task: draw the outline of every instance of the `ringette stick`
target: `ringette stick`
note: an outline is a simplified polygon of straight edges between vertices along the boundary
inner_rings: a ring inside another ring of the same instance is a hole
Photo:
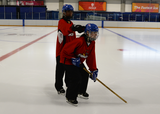
[[[107,86],[101,81],[97,78],[95,79],[108,89],[114,94],[126,103],[128,102],[126,101],[121,97],[117,94],[111,89]],[[89,74],[92,76],[92,72],[91,74],[85,67],[83,69]]]

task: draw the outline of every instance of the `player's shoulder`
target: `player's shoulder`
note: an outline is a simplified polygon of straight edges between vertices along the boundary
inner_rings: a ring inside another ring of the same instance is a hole
[[[58,23],[58,27],[59,29],[64,27],[65,25],[66,27],[66,23],[64,19],[62,18],[61,18]]]
[[[82,44],[84,41],[85,43],[85,39],[83,35],[75,39],[78,41],[78,42]]]
[[[95,41],[91,41],[90,47],[91,46],[92,47],[93,46],[94,48],[95,44]]]
[[[66,21],[62,18],[61,18],[58,23],[64,23]]]
[[[95,44],[95,41],[92,41],[93,44]]]
[[[68,21],[63,18],[62,17],[59,21],[59,23],[62,22],[63,23],[67,23]],[[73,23],[70,19],[70,23],[73,24]]]

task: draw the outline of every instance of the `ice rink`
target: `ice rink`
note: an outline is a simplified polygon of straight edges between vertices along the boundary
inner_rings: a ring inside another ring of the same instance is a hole
[[[78,98],[79,103],[77,107],[67,104],[64,96],[58,95],[54,87],[55,75],[55,52],[57,33],[57,27],[4,27],[0,27],[0,114],[160,114],[160,34],[159,29],[128,29],[106,28],[99,28],[99,37],[96,41],[96,50],[97,66],[99,70],[98,78],[129,103],[125,103],[101,84],[98,81],[94,83],[92,80],[89,80],[88,90],[87,91],[90,96],[88,100]]]

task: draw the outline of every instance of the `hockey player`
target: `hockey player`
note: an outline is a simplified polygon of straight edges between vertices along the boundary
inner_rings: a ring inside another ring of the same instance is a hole
[[[88,99],[89,95],[86,91],[87,90],[88,80],[89,74],[87,73],[83,70],[84,65],[83,63],[85,59],[87,64],[87,65],[89,68],[89,69],[93,75],[92,80],[96,81],[96,78],[98,74],[98,70],[96,65],[95,48],[95,41],[98,37],[98,33],[99,29],[98,29],[97,25],[89,23],[89,24],[86,25],[85,32],[80,38],[77,38],[72,41],[68,43],[64,46],[61,52],[60,63],[62,63],[63,64],[69,78],[68,88],[67,89],[66,96],[67,102],[77,105],[78,104],[77,97],[77,96],[82,97],[86,99]]]
[[[59,20],[58,25],[58,33],[57,37],[56,52],[56,65],[55,82],[55,87],[58,93],[58,94],[65,93],[65,91],[63,87],[63,76],[65,71],[62,64],[60,62],[60,53],[62,49],[65,44],[65,43],[69,42],[74,39],[76,38],[75,31],[78,31],[79,33],[83,32],[85,28],[83,27],[85,26],[77,25],[73,25],[72,21],[70,20],[72,17],[74,9],[73,9],[72,5],[65,4],[62,9],[63,15],[62,19]],[[67,76],[65,79],[66,85],[67,83]]]

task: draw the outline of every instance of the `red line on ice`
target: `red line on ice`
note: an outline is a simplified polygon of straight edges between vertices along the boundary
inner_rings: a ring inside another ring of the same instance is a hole
[[[54,32],[58,30],[55,30],[51,32],[33,41],[17,49],[13,50],[13,51],[6,54],[0,57],[0,62],[14,54],[29,46],[38,41],[53,33]]]

